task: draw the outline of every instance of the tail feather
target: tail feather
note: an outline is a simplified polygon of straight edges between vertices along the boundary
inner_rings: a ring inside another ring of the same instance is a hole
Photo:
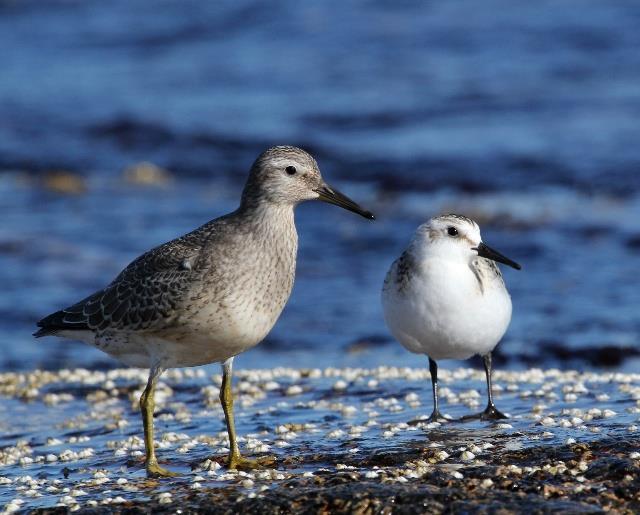
[[[37,325],[40,329],[32,335],[37,338],[50,335],[54,335],[61,330],[85,330],[89,328],[86,322],[73,322],[71,323],[66,320],[67,313],[63,310],[51,314],[39,321]]]
[[[55,334],[55,330],[48,328],[42,328],[32,334],[34,337],[38,338],[49,335],[53,335]]]

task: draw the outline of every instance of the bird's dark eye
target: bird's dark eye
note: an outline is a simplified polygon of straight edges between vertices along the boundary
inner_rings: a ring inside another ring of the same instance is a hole
[[[297,171],[296,167],[294,166],[287,166],[285,169],[285,170],[288,175],[295,175]]]
[[[447,231],[450,236],[454,237],[458,235],[458,230],[454,227],[450,226],[452,227],[448,227]]]

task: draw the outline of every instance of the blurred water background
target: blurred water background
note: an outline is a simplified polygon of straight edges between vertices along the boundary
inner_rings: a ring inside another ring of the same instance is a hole
[[[298,275],[292,298],[268,340],[239,359],[240,367],[424,365],[427,360],[407,353],[389,336],[380,313],[379,290],[387,268],[408,241],[416,226],[434,214],[453,210],[478,219],[486,242],[523,264],[523,271],[504,270],[514,303],[514,319],[497,355],[498,367],[604,368],[637,371],[640,292],[637,277],[640,241],[640,6],[637,2],[464,0],[447,2],[399,1],[311,2],[119,0],[0,0],[0,370],[70,367],[110,368],[118,364],[98,351],[80,344],[51,338],[36,340],[31,337],[37,319],[102,287],[138,254],[235,208],[249,166],[261,150],[273,144],[298,144],[315,154],[326,179],[378,214],[375,224],[333,207],[316,203],[300,206],[297,215],[300,243]],[[128,168],[142,161],[152,162],[164,171]]]

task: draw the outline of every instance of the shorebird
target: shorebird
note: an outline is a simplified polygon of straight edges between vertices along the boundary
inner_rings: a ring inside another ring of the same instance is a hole
[[[496,261],[520,270],[519,265],[483,243],[478,224],[469,218],[454,213],[433,218],[418,228],[409,246],[391,266],[383,285],[382,300],[385,321],[393,335],[408,351],[428,355],[433,394],[433,411],[427,422],[446,420],[439,411],[438,398],[437,359],[467,359],[477,354],[483,357],[488,393],[488,403],[483,413],[463,418],[500,419],[507,417],[495,407],[492,394],[492,372],[491,353],[504,334],[511,320],[512,303]]]
[[[325,183],[314,158],[303,150],[290,146],[277,146],[264,151],[253,164],[237,210],[207,223],[191,232],[148,251],[133,261],[105,288],[76,303],[41,320],[35,336],[53,335],[83,341],[118,359],[128,366],[150,368],[149,379],[140,399],[146,454],[147,476],[171,476],[175,474],[158,465],[153,442],[154,389],[164,369],[222,363],[223,376],[220,395],[229,437],[228,467],[251,469],[265,463],[241,457],[236,437],[231,386],[233,358],[256,345],[265,338],[279,317],[290,295],[294,281],[298,238],[294,220],[294,206],[303,201],[316,199],[342,207],[372,220],[374,215]]]

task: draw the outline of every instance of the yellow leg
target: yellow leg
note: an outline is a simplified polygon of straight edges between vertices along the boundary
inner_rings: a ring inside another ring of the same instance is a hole
[[[256,460],[250,460],[241,456],[237,442],[233,410],[232,377],[232,369],[233,357],[223,363],[223,375],[222,384],[220,390],[220,399],[225,416],[230,446],[230,451],[228,461],[228,469],[234,469],[249,470],[273,465],[275,462],[275,457],[267,457]]]
[[[154,444],[154,427],[153,422],[155,404],[154,399],[155,388],[157,381],[163,370],[159,368],[152,368],[148,380],[147,385],[140,398],[140,407],[142,415],[146,456],[146,468],[148,477],[172,477],[180,475],[167,470],[159,466],[155,453]]]

